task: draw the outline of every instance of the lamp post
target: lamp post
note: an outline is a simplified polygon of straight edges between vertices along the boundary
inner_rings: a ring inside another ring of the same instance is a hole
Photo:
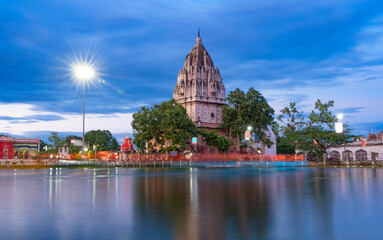
[[[344,133],[343,124],[343,114],[338,114],[337,117],[338,122],[335,122],[335,133],[343,134]],[[347,152],[346,154],[346,146],[344,142],[344,150],[345,156],[344,156],[346,159],[346,163],[349,164],[349,156]],[[343,159],[343,155],[342,153],[342,157]]]
[[[73,70],[74,76],[78,81],[82,82],[83,88],[83,119],[82,140],[82,159],[84,159],[85,145],[84,137],[85,127],[85,91],[86,87],[85,83],[90,81],[93,80],[96,75],[96,73],[91,63],[85,62],[81,62],[73,66]]]

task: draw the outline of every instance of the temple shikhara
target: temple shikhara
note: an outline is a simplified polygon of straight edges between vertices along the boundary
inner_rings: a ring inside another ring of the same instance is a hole
[[[187,56],[183,68],[178,72],[177,82],[173,94],[173,98],[185,108],[190,118],[199,128],[203,128],[215,131],[219,134],[228,136],[228,134],[220,128],[222,123],[222,108],[226,103],[226,92],[219,69],[214,64],[212,59],[202,43],[200,34],[198,30],[198,34],[195,45],[191,51]],[[263,131],[274,144],[269,148],[264,146],[260,143],[256,143],[255,149],[265,154],[276,155],[276,138],[270,126]],[[199,141],[198,148],[203,151],[208,147]]]
[[[219,128],[222,123],[222,106],[225,105],[226,93],[218,67],[215,67],[210,55],[202,44],[200,35],[198,32],[197,42],[190,53],[187,56],[183,68],[179,71],[176,86],[174,90],[173,97],[175,100],[185,107],[189,116],[196,125],[197,127],[214,128]]]
[[[125,140],[124,138],[124,140],[123,144],[121,146],[120,151],[122,151],[133,152],[134,150],[134,148],[131,140],[128,135],[127,133]]]

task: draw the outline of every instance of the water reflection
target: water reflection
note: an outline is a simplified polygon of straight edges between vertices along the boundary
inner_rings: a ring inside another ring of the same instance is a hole
[[[257,168],[203,169],[191,168],[180,169],[162,168],[140,169],[67,169],[53,168],[46,170],[0,171],[0,239],[204,239],[361,239],[376,238],[383,233],[379,226],[379,217],[383,212],[379,200],[382,193],[383,169],[335,168]]]

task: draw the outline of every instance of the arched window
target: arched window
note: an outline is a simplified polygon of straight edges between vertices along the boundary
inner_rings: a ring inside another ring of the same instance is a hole
[[[335,151],[330,152],[329,157],[334,159],[339,160],[340,158],[340,153],[339,152],[334,150]]]
[[[367,160],[367,152],[364,150],[361,149],[355,152],[356,157],[356,161],[362,161]]]
[[[353,159],[353,155],[351,151],[347,150],[345,151],[343,151],[342,154],[342,160],[345,161],[346,161],[346,156],[348,156],[349,161],[352,161]]]
[[[214,119],[215,117],[214,113],[211,113],[211,118]]]

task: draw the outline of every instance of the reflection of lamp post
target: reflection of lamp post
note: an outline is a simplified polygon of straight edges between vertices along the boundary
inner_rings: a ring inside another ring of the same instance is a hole
[[[83,121],[82,142],[82,158],[84,158],[85,146],[84,136],[85,128],[85,83],[92,80],[96,75],[95,71],[90,63],[86,62],[81,62],[74,66],[73,65],[73,70],[74,76],[78,81],[82,82],[83,86]]]

